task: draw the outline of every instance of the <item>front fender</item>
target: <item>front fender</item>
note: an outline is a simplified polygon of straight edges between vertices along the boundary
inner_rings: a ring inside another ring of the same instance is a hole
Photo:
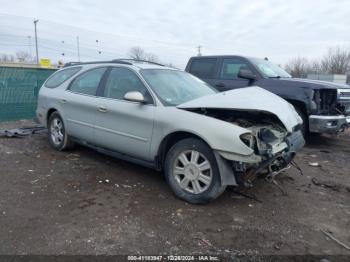
[[[204,140],[213,150],[229,152],[244,156],[247,156],[253,154],[253,150],[247,146],[241,141],[240,136],[242,134],[252,132],[249,130],[224,121],[207,116],[173,107],[158,107],[155,112],[155,121],[150,152],[153,157],[156,156],[160,145],[163,139],[170,134],[176,132],[185,132],[193,134]]]

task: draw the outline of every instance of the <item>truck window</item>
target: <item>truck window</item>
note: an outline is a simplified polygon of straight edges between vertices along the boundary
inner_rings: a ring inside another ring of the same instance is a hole
[[[196,76],[202,78],[214,78],[215,76],[215,68],[217,59],[215,58],[202,58],[200,59],[194,59],[191,64],[190,69],[190,73],[191,73]]]
[[[247,63],[242,60],[238,58],[228,58],[223,60],[223,64],[221,69],[220,76],[221,79],[237,79],[239,70],[243,69],[247,70],[251,70],[250,69]]]

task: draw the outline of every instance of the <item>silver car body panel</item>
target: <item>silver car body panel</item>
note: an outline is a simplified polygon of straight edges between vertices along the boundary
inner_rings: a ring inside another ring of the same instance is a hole
[[[249,110],[263,111],[271,113],[277,116],[281,121],[289,132],[292,132],[295,126],[302,123],[302,120],[292,105],[280,97],[257,86],[237,89],[202,97],[177,106],[179,108],[206,108],[229,109]]]

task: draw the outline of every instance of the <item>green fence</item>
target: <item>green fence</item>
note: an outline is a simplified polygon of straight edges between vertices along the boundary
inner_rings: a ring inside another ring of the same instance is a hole
[[[0,65],[0,122],[22,119],[29,119],[35,117],[35,113],[37,102],[38,91],[43,83],[56,69],[47,69],[32,67],[4,66]]]

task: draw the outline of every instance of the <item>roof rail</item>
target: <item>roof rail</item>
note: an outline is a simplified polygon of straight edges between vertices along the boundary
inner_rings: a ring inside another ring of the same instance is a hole
[[[132,65],[132,63],[125,61],[123,61],[119,59],[113,59],[115,60],[107,61],[99,61],[83,62],[69,62],[65,64],[64,64],[63,68],[71,66],[79,65],[92,64],[96,64],[111,63],[124,64],[128,65]]]
[[[129,61],[136,62],[147,63],[161,66],[165,66],[166,65],[162,64],[159,63],[146,60],[138,59],[133,59],[128,58],[124,59],[116,59],[111,61]]]

